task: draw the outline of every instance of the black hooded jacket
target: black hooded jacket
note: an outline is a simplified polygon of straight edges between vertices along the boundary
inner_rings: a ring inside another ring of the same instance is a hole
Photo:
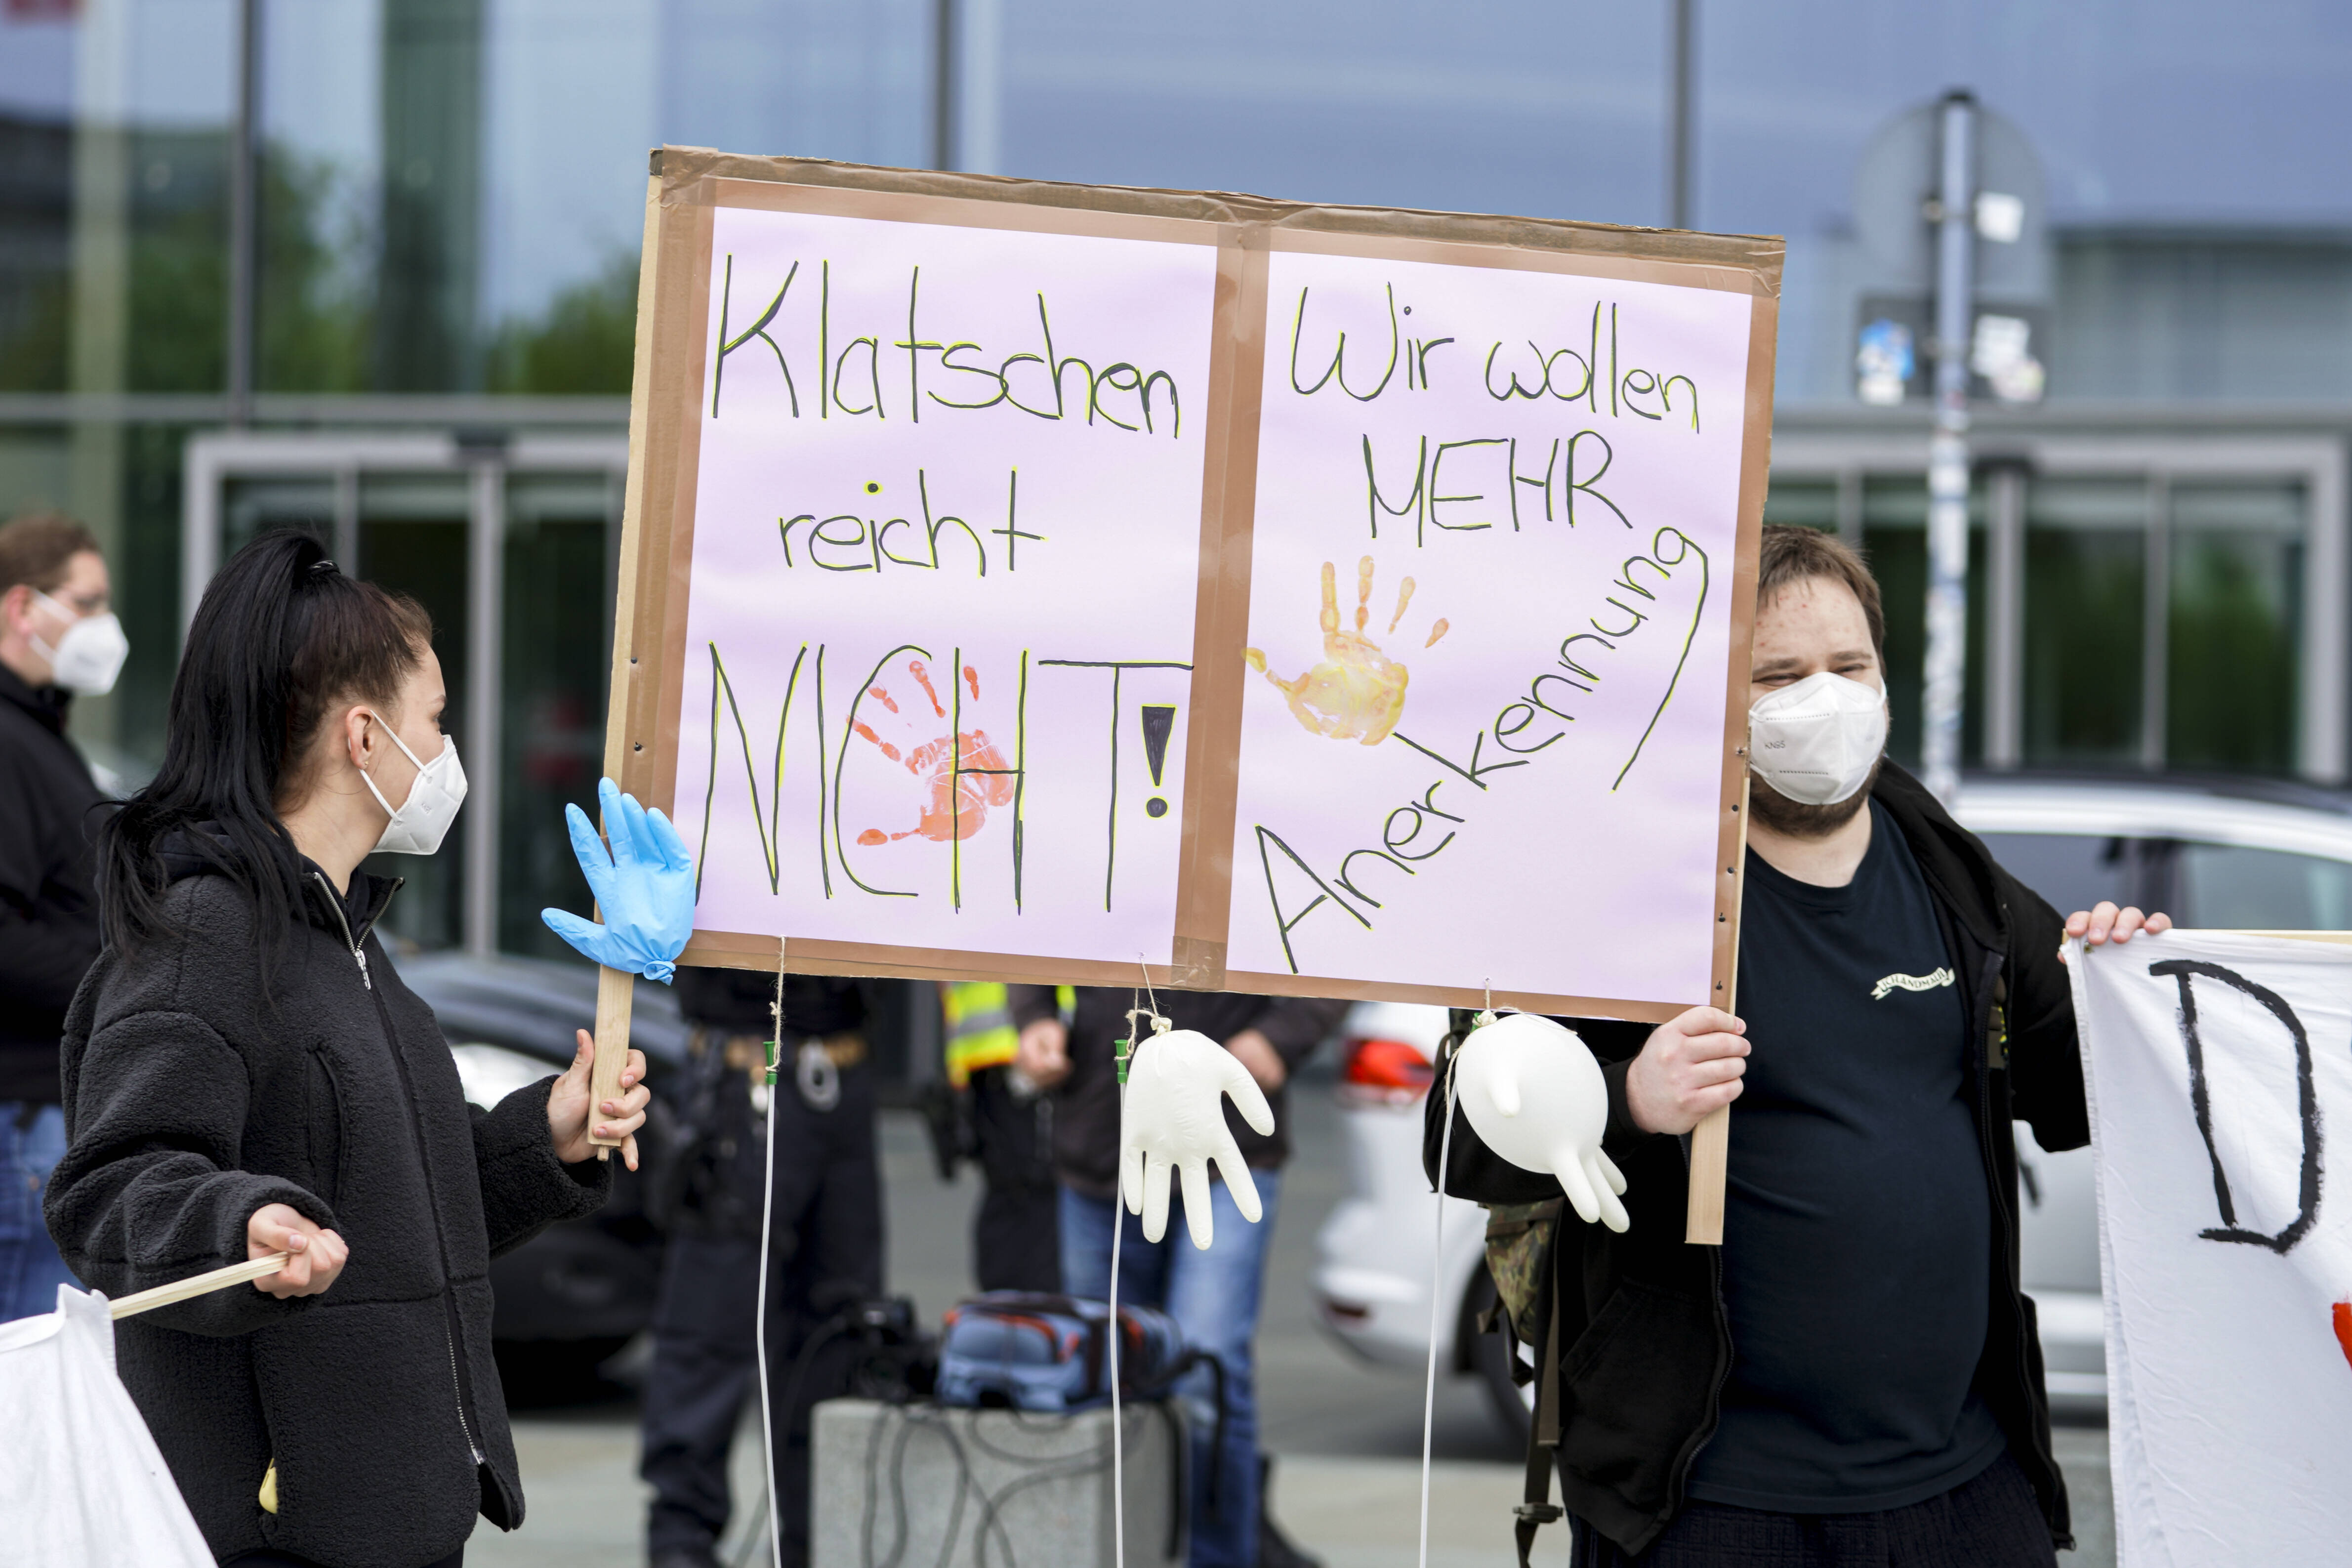
[[[180,934],[155,936],[129,955],[108,946],[73,1001],[64,1037],[64,1102],[70,1146],[47,1187],[46,1218],[66,1262],[80,1279],[115,1298],[245,1259],[247,1217],[278,1202],[341,1234],[351,1248],[345,1270],[322,1295],[282,1300],[241,1285],[124,1320],[117,1329],[117,1364],[212,1550],[221,1557],[268,1547],[339,1568],[419,1568],[458,1549],[479,1512],[509,1530],[523,1519],[522,1491],[491,1346],[490,1260],[557,1221],[593,1212],[610,1191],[609,1164],[556,1159],[545,1111],[551,1079],[516,1091],[489,1112],[470,1108],[432,1011],[400,982],[371,930],[400,884],[355,874],[348,901],[306,862],[298,922],[268,970],[249,898],[227,879],[167,856],[177,876],[163,902]],[[275,1459],[278,1511],[263,1511],[257,1492]]]
[[[87,764],[63,732],[68,698],[55,689],[34,690],[5,666],[0,666],[0,1100],[55,1103],[58,1097],[58,1046],[68,1005],[100,949],[99,918],[92,883],[90,844],[101,796]]]
[[[1732,1356],[1718,1248],[1685,1244],[1688,1140],[1644,1133],[1631,1121],[1624,1078],[1652,1026],[1614,1020],[1570,1019],[1601,1064],[1611,1100],[1605,1149],[1625,1177],[1629,1229],[1622,1236],[1563,1212],[1548,1296],[1559,1310],[1560,1443],[1556,1457],[1566,1506],[1629,1553],[1644,1550],[1683,1506],[1691,1463],[1714,1432]],[[2086,1104],[2058,913],[2008,873],[1911,775],[1886,763],[1872,793],[1901,829],[1926,881],[1961,990],[1979,1137],[1993,1217],[1989,1326],[1973,1384],[1997,1419],[2062,1548],[2072,1545],[2068,1499],[2050,1447],[2048,1408],[2033,1303],[2021,1288],[2014,1118],[2026,1121],[2045,1150],[2076,1149],[2089,1141]],[[1520,1205],[1559,1197],[1558,1181],[1508,1165],[1482,1144],[1465,1114],[1454,1116],[1446,1191],[1488,1205]],[[1425,1115],[1424,1163],[1433,1179],[1444,1121],[1433,1094]]]

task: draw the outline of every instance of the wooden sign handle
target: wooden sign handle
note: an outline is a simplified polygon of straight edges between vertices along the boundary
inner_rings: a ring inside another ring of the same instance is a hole
[[[603,1116],[603,1102],[621,1098],[620,1078],[627,1059],[635,976],[626,971],[600,966],[595,1031],[595,1055],[592,1065],[590,1121],[590,1142],[596,1148],[598,1160],[609,1160],[612,1150],[620,1146],[621,1138],[599,1138],[593,1131]]]
[[[257,1259],[235,1264],[127,1296],[110,1304],[110,1316],[116,1321],[244,1282],[255,1280],[280,1272],[292,1256],[283,1251]]]
[[[1722,1242],[1726,1184],[1727,1180],[1728,1105],[1710,1112],[1693,1129],[1688,1165],[1689,1190],[1685,1240],[1687,1244],[1720,1246]]]
[[[1727,1164],[1729,1105],[1710,1111],[1692,1131],[1689,1154],[1685,1244],[1717,1246],[1722,1244]],[[1744,907],[1744,886],[1750,784],[1744,777],[1739,812],[1738,856],[1734,868],[1734,924],[1723,1011],[1737,1015],[1738,949],[1738,910]]]

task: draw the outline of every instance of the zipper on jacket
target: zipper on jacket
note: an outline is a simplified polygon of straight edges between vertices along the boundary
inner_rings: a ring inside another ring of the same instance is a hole
[[[1732,1369],[1734,1348],[1731,1342],[1723,1292],[1722,1247],[1718,1245],[1706,1247],[1710,1300],[1717,1350],[1716,1363],[1706,1402],[1706,1417],[1676,1454],[1668,1472],[1666,1521],[1680,1513],[1685,1505],[1689,1474],[1697,1458],[1720,1427],[1720,1400]],[[1691,1135],[1683,1134],[1677,1139],[1685,1161],[1687,1184]]]
[[[478,1468],[486,1462],[486,1455],[474,1436],[467,1412],[470,1380],[459,1352],[460,1320],[457,1310],[446,1240],[421,1128],[416,1125],[417,1110],[413,1087],[383,995],[373,986],[368,963],[360,940],[354,937],[341,900],[322,873],[313,871],[357,965],[363,988],[369,992],[410,1113],[411,1130],[445,1276],[441,1292],[445,1319],[445,1341],[449,1355],[457,1420],[470,1457]],[[395,893],[403,883],[395,879],[393,889]]]
[[[1717,1342],[1717,1363],[1706,1401],[1706,1419],[1676,1457],[1669,1474],[1667,1520],[1680,1513],[1685,1505],[1688,1478],[1697,1458],[1720,1427],[1720,1397],[1727,1384],[1733,1359],[1722,1282],[1722,1248],[1718,1246],[1706,1248]]]
[[[1993,1158],[1997,1129],[1991,1093],[1993,1028],[1998,1022],[2005,1038],[2006,1018],[1993,1016],[2004,1012],[2006,952],[1987,952],[1985,958],[1990,973],[1979,982],[1978,998],[1991,1005],[1989,1012],[1980,1008],[1970,1021],[1979,1037],[1977,1067],[1979,1136],[1987,1168],[1987,1185],[1995,1222],[2000,1232],[2004,1292],[2015,1343],[2013,1369],[2018,1386],[2025,1393],[2032,1457],[2062,1488],[2063,1482],[2044,1433],[2044,1422],[2035,1422],[2029,1335],[2032,1331],[2020,1302],[2023,1294],[2019,1262],[2019,1221],[2013,1205],[2013,1186],[2005,1191]]]

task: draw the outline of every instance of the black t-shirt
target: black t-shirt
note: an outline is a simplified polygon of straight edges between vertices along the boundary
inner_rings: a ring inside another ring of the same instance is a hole
[[[1718,1430],[1695,1461],[1688,1490],[1696,1500],[1790,1513],[1849,1513],[1907,1506],[1967,1481],[2000,1456],[2004,1437],[1971,1384],[1988,1328],[1991,1225],[1988,1177],[1973,1124],[1963,1007],[1928,892],[1900,829],[1874,801],[1872,842],[1851,884],[1836,889],[1802,884],[1748,856],[1740,940],[1739,1006],[1753,1049],[1733,1118],[1722,1268],[1734,1354]]]

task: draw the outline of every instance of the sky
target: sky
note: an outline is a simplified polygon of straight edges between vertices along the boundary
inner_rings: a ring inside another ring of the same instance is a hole
[[[1077,181],[1250,190],[1287,197],[1654,224],[1664,219],[1667,15],[1661,0],[1203,0],[1156,9],[1100,0],[963,0],[964,58],[996,68],[963,84],[965,100],[996,111],[961,129],[966,148],[993,148],[996,171]],[[1852,215],[1854,166],[1875,132],[1905,110],[1962,84],[2020,126],[2041,155],[2054,223],[2216,225],[2351,230],[2352,7],[2307,0],[1697,0],[1696,223],[1709,229],[1787,235],[1791,245],[1783,359],[1783,390],[1828,387],[1844,373],[1811,347]],[[646,147],[665,142],[897,163],[927,162],[931,142],[930,0],[483,0],[486,157],[482,300],[490,317],[537,310],[556,289],[635,249]],[[79,25],[0,17],[0,112],[54,119],[75,105],[116,107],[142,124],[217,124],[231,104],[230,0],[87,0]],[[348,192],[373,187],[381,0],[268,0],[265,99],[272,135],[338,167]]]

